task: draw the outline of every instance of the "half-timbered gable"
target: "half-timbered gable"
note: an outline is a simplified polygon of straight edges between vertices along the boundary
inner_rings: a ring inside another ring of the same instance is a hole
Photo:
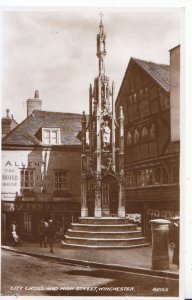
[[[168,218],[177,213],[179,209],[178,205],[179,191],[178,193],[179,170],[179,142],[171,142],[171,122],[170,118],[171,114],[170,99],[170,66],[131,58],[122,83],[116,102],[116,111],[118,111],[119,105],[123,107],[125,118],[125,166],[126,188],[126,201],[127,213],[141,213],[143,217],[144,229],[145,233],[149,232],[148,222],[153,216],[149,215],[150,211],[156,212],[156,217],[163,217]]]

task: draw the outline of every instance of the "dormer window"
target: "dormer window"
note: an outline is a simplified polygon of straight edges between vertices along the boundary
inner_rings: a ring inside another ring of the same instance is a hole
[[[58,128],[53,128],[55,129],[51,128],[52,129],[48,128],[43,128],[42,131],[42,140],[43,144],[52,145],[60,145],[60,129]]]

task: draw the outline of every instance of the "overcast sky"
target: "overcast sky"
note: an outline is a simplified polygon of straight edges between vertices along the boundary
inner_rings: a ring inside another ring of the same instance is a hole
[[[89,85],[98,74],[98,61],[96,55],[96,35],[99,31],[100,9],[93,8],[89,9],[80,8],[53,10],[44,10],[22,11],[3,11],[3,27],[2,44],[3,56],[2,97],[3,101],[1,114],[5,115],[6,108],[10,108],[16,121],[20,122],[27,116],[26,99],[34,97],[34,91],[38,89],[42,103],[42,110],[80,113],[84,110],[88,113],[88,95]],[[103,20],[105,31],[107,35],[106,47],[107,53],[106,60],[106,73],[115,83],[117,95],[130,58],[134,57],[159,63],[169,64],[169,50],[181,43],[183,33],[182,26],[182,19],[185,11],[181,8],[158,8],[152,9],[146,8],[128,9],[130,8],[106,9],[101,8],[104,14]]]

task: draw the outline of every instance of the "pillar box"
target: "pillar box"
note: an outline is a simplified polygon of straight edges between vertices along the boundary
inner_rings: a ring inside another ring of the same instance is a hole
[[[168,220],[162,219],[156,219],[150,221],[151,225],[152,235],[152,269],[161,270],[165,270],[169,269],[169,263],[168,242],[168,238],[169,226],[170,222]]]

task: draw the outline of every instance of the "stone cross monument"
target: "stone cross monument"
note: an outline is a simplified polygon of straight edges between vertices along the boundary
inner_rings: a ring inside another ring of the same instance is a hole
[[[106,40],[106,36],[102,20],[102,13],[99,28],[99,32],[96,39],[97,44],[98,70],[98,76],[95,78],[93,86],[90,84],[89,93],[89,115],[87,118],[84,112],[82,118],[82,153],[81,160],[82,164],[81,169],[81,217],[86,217],[90,216],[88,203],[92,203],[95,218],[99,218],[107,216],[125,218],[125,186],[124,169],[124,117],[122,107],[120,107],[120,111],[115,113],[114,81],[111,86],[108,78],[105,73]],[[114,141],[116,137],[118,144]],[[116,119],[116,113],[118,116]]]

